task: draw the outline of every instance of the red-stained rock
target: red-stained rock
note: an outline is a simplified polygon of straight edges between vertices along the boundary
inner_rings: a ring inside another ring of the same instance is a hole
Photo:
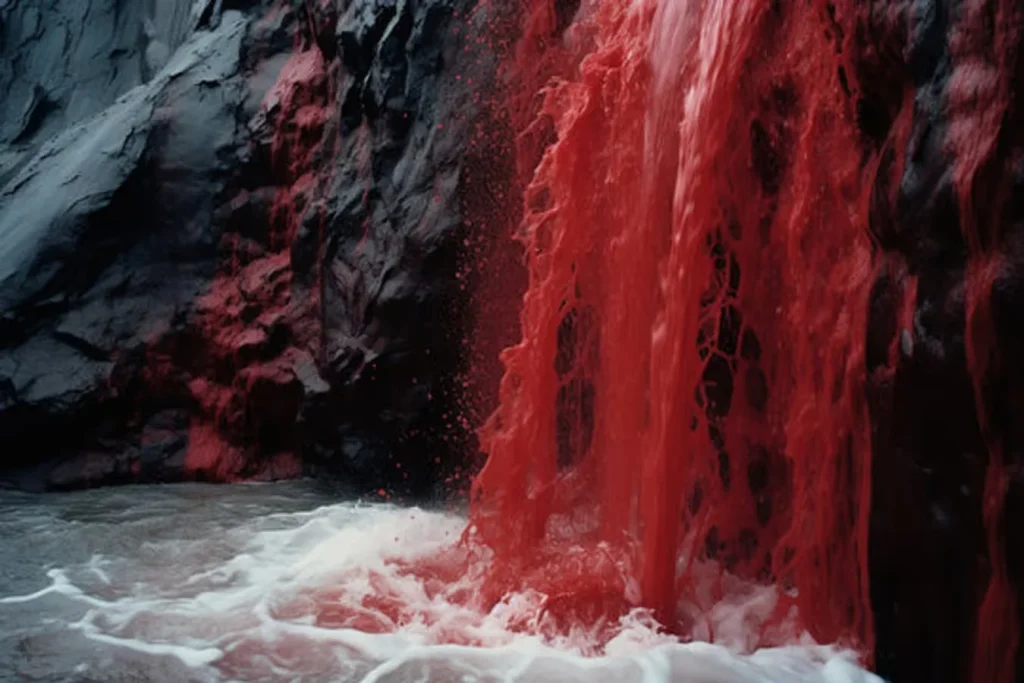
[[[493,78],[494,54],[473,42],[484,15],[469,13],[470,0],[434,0],[419,4],[359,0],[339,16],[335,3],[275,0],[228,4],[221,17],[211,7],[190,25],[187,0],[172,0],[147,35],[161,50],[141,46],[144,2],[113,23],[100,21],[117,10],[115,0],[95,0],[89,14],[74,14],[71,0],[63,0],[39,15],[41,23],[67,23],[70,42],[60,45],[31,33],[27,5],[0,9],[0,83],[13,82],[7,63],[53,64],[34,75],[41,90],[13,87],[0,107],[29,113],[0,125],[0,441],[0,477],[29,488],[90,486],[131,481],[296,476],[304,471],[338,475],[359,489],[424,492],[441,479],[465,437],[447,433],[459,368],[464,292],[454,284],[465,237],[460,165],[477,107],[466,74],[474,73],[476,86]],[[72,56],[107,43],[140,61],[163,50],[167,57],[136,71],[115,59],[78,65]]]

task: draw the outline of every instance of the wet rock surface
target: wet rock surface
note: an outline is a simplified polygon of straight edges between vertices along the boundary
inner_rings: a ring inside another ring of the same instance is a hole
[[[423,493],[447,473],[458,438],[452,389],[459,380],[463,292],[457,273],[463,242],[461,163],[479,99],[467,83],[485,81],[492,66],[480,45],[468,52],[474,29],[464,0],[360,0],[348,3],[313,1],[63,0],[51,3],[0,2],[0,85],[7,93],[0,103],[0,441],[0,479],[27,489],[68,488],[145,480],[278,478],[306,473],[335,474],[357,489],[399,496]]]
[[[879,673],[893,681],[995,680],[979,673],[977,657],[994,670],[997,653],[974,652],[975,644],[994,620],[978,610],[997,564],[1008,570],[1010,591],[998,600],[1008,606],[1022,591],[1017,532],[1021,517],[1019,463],[1022,443],[1016,421],[1004,418],[1019,403],[1021,345],[1020,316],[1021,216],[1007,196],[1021,196],[1020,177],[1011,171],[1021,153],[1019,91],[1015,84],[1009,91],[1009,106],[996,127],[999,143],[973,180],[977,201],[965,206],[955,180],[992,125],[981,110],[966,113],[956,109],[957,88],[971,82],[978,98],[986,96],[980,84],[988,69],[1001,69],[1017,84],[1022,66],[1016,52],[997,68],[998,56],[983,50],[957,55],[952,47],[971,34],[991,47],[998,32],[970,28],[964,3],[920,0],[900,3],[867,3],[862,26],[866,37],[858,66],[875,77],[873,90],[865,94],[860,123],[867,139],[899,141],[879,170],[870,224],[881,256],[867,333],[868,396],[872,423],[873,458],[870,566]],[[987,504],[986,473],[995,458],[1007,461],[1008,496],[994,523],[1008,556],[993,555],[982,512]],[[992,365],[973,376],[968,326],[974,324],[976,349],[991,342]],[[1004,274],[993,281],[972,280],[972,270],[994,259]],[[956,148],[957,134],[972,140],[969,152]],[[972,313],[992,306],[992,324]],[[969,244],[975,230],[983,236],[980,249]],[[994,16],[1005,10],[995,1],[986,8]],[[902,106],[911,114],[900,123],[896,114]],[[980,374],[980,401],[973,378]],[[1024,612],[1017,604],[1018,624]]]

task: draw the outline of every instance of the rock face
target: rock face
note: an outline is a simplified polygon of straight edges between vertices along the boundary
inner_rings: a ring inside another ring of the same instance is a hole
[[[1022,329],[1020,324],[1022,259],[1021,166],[1021,55],[1000,41],[1000,26],[1019,26],[1020,10],[1004,2],[970,3],[917,0],[904,2],[864,2],[859,36],[865,36],[857,60],[861,82],[873,85],[860,102],[858,117],[866,138],[880,144],[888,138],[896,143],[880,171],[871,220],[882,262],[873,292],[867,349],[874,453],[872,491],[871,583],[877,635],[879,673],[894,681],[1010,680],[1002,662],[1014,658],[1013,629],[1003,618],[1016,612],[1017,624],[1024,623],[1020,600],[1024,570],[1018,538],[1024,490],[1019,472],[1022,443],[1015,410],[1020,405]],[[1024,669],[1018,648],[1017,679]],[[986,591],[996,598],[983,607]],[[985,149],[990,134],[996,143]],[[983,11],[992,23],[978,19]]]
[[[458,273],[464,240],[462,165],[477,109],[470,83],[486,81],[491,63],[481,49],[467,50],[475,28],[465,0],[251,0],[59,1],[46,5],[8,0],[0,5],[0,207],[0,478],[25,488],[62,488],[144,480],[268,478],[313,471],[337,473],[356,488],[398,495],[424,493],[447,469],[459,431],[452,389],[460,379],[460,324],[465,308]]]

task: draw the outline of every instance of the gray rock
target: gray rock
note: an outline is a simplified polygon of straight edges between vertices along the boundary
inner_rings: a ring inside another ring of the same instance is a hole
[[[461,160],[476,110],[469,87],[455,75],[476,70],[478,84],[491,77],[495,60],[462,49],[480,25],[460,27],[470,0],[356,0],[340,13],[331,2],[253,0],[225,5],[219,0],[58,0],[44,7],[34,3],[0,3],[0,85],[9,95],[0,102],[0,442],[0,478],[28,488],[63,488],[138,480],[253,478],[294,474],[293,460],[364,490],[427,491],[453,461],[456,436],[447,434],[457,378],[463,297],[453,277],[463,238]]]

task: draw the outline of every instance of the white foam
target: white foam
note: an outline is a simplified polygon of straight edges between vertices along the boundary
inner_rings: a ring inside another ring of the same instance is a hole
[[[804,641],[793,646],[739,654],[749,643],[741,635],[774,606],[772,591],[750,590],[743,604],[714,605],[704,616],[720,644],[680,643],[662,633],[647,613],[637,609],[622,619],[617,635],[601,646],[586,627],[555,636],[542,626],[546,596],[533,591],[510,595],[486,614],[465,603],[479,585],[471,570],[453,581],[431,583],[401,566],[447,548],[453,553],[466,521],[458,516],[385,506],[342,504],[299,513],[265,515],[224,531],[221,538],[195,541],[154,538],[134,556],[92,558],[82,565],[49,571],[50,586],[30,594],[0,598],[0,604],[25,604],[52,594],[85,606],[85,615],[68,627],[107,648],[155,658],[171,657],[209,681],[318,680],[394,683],[409,681],[577,681],[595,683],[618,681],[713,683],[723,682],[866,683],[880,680],[859,668],[849,654]],[[378,610],[363,598],[390,599],[391,609]],[[453,633],[474,646],[448,644]],[[368,633],[365,624],[376,621],[382,633]],[[366,622],[344,622],[355,614]]]

